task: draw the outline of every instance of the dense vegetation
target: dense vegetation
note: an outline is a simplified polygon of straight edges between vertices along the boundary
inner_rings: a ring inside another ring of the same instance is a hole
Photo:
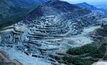
[[[8,26],[16,23],[24,19],[28,13],[29,13],[35,9],[39,7],[40,6],[37,6],[32,8],[26,9],[18,13],[13,14],[12,16],[8,17],[5,19],[2,18],[2,15],[0,15],[1,19],[0,20],[3,20],[1,21],[0,22],[0,29],[4,28],[2,27],[7,27]]]
[[[49,1],[47,0],[0,0],[0,28],[13,24],[17,22],[18,22],[24,18],[24,16],[25,16],[33,9],[34,9],[39,5],[43,3]]]
[[[0,62],[0,65],[15,65],[15,64],[10,62],[4,63],[5,62]]]
[[[107,37],[107,25],[103,25],[105,26],[102,26],[102,28],[97,30],[96,31],[97,34]]]

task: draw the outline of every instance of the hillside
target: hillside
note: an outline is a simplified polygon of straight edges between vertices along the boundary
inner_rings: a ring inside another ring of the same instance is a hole
[[[19,21],[22,20],[22,17],[29,13],[32,9],[34,9],[39,5],[47,1],[48,0],[24,0],[26,1],[22,0],[0,0],[0,28],[6,26],[10,25],[11,24]]]

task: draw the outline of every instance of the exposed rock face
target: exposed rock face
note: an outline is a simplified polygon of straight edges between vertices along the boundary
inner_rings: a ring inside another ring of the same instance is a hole
[[[46,4],[44,4],[37,9],[33,11],[28,15],[26,19],[28,21],[24,22],[29,25],[31,22],[34,23],[34,26],[37,26],[39,32],[44,33],[46,32],[48,35],[55,36],[60,35],[58,36],[64,35],[66,36],[70,34],[72,35],[73,34],[77,34],[82,31],[82,28],[88,26],[88,25],[92,25],[96,24],[96,19],[97,19],[96,15],[91,12],[90,10],[84,9],[68,3],[66,2],[59,1],[55,2],[57,1],[51,2],[53,1],[51,1],[47,2]],[[42,26],[42,27],[39,26],[43,25]]]
[[[3,29],[5,29],[5,30],[0,32],[0,40],[1,44],[0,45],[3,47],[14,48],[21,51],[27,55],[32,57],[36,57],[43,58],[47,60],[50,60],[56,63],[58,62],[50,56],[57,55],[57,53],[61,52],[65,52],[67,48],[65,47],[72,47],[69,45],[76,44],[70,39],[69,41],[65,41],[67,40],[63,38],[72,37],[70,36],[78,34],[82,32],[83,28],[89,26],[94,25],[98,22],[95,21],[99,18],[95,16],[97,15],[93,13],[89,10],[70,4],[66,2],[59,1],[57,0],[57,2],[55,1],[50,1],[42,5],[30,13],[26,16],[25,20],[23,20],[9,27]]]

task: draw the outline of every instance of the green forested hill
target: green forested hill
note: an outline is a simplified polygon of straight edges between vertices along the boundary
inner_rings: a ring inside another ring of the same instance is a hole
[[[39,5],[49,0],[0,0],[0,28],[3,27],[13,22],[17,22],[18,21],[25,15],[29,12],[34,8],[35,8]],[[4,25],[5,23],[6,25]]]

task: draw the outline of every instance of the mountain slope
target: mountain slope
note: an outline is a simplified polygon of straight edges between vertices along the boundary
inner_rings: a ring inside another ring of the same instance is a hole
[[[11,26],[7,27],[4,28],[3,31],[0,31],[0,40],[1,44],[0,45],[5,52],[9,55],[10,59],[16,59],[24,65],[30,65],[28,64],[34,65],[43,65],[43,63],[41,64],[41,62],[37,63],[36,59],[39,58],[41,59],[38,61],[42,61],[49,62],[49,64],[51,63],[51,65],[53,64],[57,64],[58,63],[53,57],[57,55],[61,52],[66,52],[67,49],[74,46],[74,47],[79,45],[80,47],[81,43],[81,39],[84,40],[85,39],[87,41],[85,38],[87,38],[90,31],[88,30],[82,30],[86,28],[83,27],[86,27],[91,26],[96,24],[97,22],[98,17],[93,13],[91,11],[84,8],[79,7],[69,3],[57,0],[54,0],[47,2],[43,4],[25,16],[24,20],[20,21],[17,23]],[[76,35],[79,34],[83,31],[84,31],[84,33],[80,35]],[[88,43],[86,43],[83,41],[83,45]],[[89,37],[88,42],[89,44],[90,39]],[[11,52],[14,52],[14,54],[9,53]],[[44,65],[48,65],[48,64],[44,64]]]
[[[53,15],[57,15],[63,13],[61,14],[72,12],[71,14],[73,15],[73,12],[80,15],[80,16],[86,14],[90,13],[92,11],[86,10],[88,9],[83,9],[74,5],[70,4],[66,2],[59,1],[55,0],[56,1],[50,1],[44,4],[36,10],[32,11],[30,14],[32,17],[29,18],[35,17],[36,19],[39,15],[40,16],[45,15],[43,16],[47,15],[45,16]],[[80,11],[80,12],[79,13],[79,11]],[[37,12],[39,13],[36,13]],[[40,15],[40,14],[41,14],[42,15]]]
[[[27,15],[26,18],[27,22],[25,21],[26,23],[31,24],[31,22],[37,25],[33,25],[36,26],[39,24],[40,26],[44,25],[44,27],[39,28],[39,32],[41,30],[45,30],[43,31],[42,32],[42,33],[46,31],[47,33],[52,35],[52,32],[53,34],[53,35],[57,35],[59,34],[63,36],[63,34],[68,35],[68,33],[73,34],[77,34],[81,32],[84,27],[92,24],[96,24],[96,17],[95,13],[93,16],[93,14],[90,10],[76,6],[72,4],[70,4],[66,2],[56,0],[54,1],[50,1],[42,5]],[[54,33],[53,32],[51,31],[54,31]],[[79,29],[80,28],[82,29]]]
[[[2,27],[1,25],[4,25],[4,22],[5,24],[11,23],[11,22],[6,22],[7,19],[12,18],[14,16],[17,18],[21,20],[20,18],[27,14],[32,8],[36,8],[36,6],[37,6],[49,0],[26,0],[24,1],[24,0],[0,0],[0,27]],[[21,17],[18,17],[17,15],[21,15]],[[23,12],[25,13],[23,14]],[[16,21],[17,22],[17,20]],[[24,11],[25,11],[25,12]],[[22,12],[22,13],[21,12]],[[21,13],[21,14],[20,13]],[[13,19],[14,19],[14,18]],[[19,20],[18,21],[19,21]],[[15,22],[15,21],[14,21]],[[6,22],[6,23],[5,22]],[[3,24],[2,24],[3,23]],[[3,27],[4,27],[4,26]]]
[[[85,2],[76,4],[77,6],[89,9],[90,10],[97,10],[99,8],[94,7],[94,6],[89,4]]]
[[[104,16],[103,17],[106,15],[106,11],[102,8],[98,8],[85,2],[76,4],[77,6],[88,9],[92,11],[100,16]]]

